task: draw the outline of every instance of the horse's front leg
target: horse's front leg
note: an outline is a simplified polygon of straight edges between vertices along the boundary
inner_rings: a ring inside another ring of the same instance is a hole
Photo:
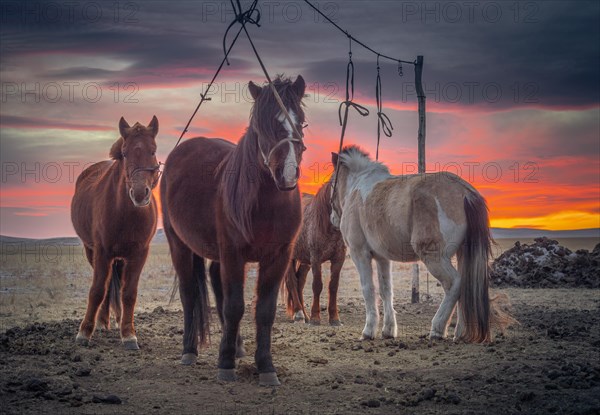
[[[361,339],[366,340],[371,340],[375,338],[375,333],[377,328],[379,317],[376,295],[372,272],[372,258],[370,253],[366,250],[351,250],[351,257],[359,273],[362,291],[365,302],[366,314],[366,320]]]
[[[382,259],[376,259],[378,271],[379,289],[381,298],[382,298],[384,309],[384,318],[382,334],[383,338],[395,338],[397,335],[397,329],[396,314],[393,305],[393,284],[391,278],[390,268],[391,264],[389,260],[381,258]]]
[[[243,347],[243,344],[238,344],[239,334],[239,325],[244,312],[244,285],[245,281],[244,270],[244,260],[231,249],[223,249],[220,261],[221,286],[223,299],[222,308],[222,316],[223,320],[222,329],[222,337],[220,345],[218,368],[218,380],[227,381],[235,381],[235,363],[236,353],[239,347]]]
[[[143,249],[135,257],[126,259],[126,263],[123,272],[121,296],[122,308],[122,313],[120,327],[122,342],[126,350],[139,350],[134,324],[134,310],[137,298],[137,294],[139,279],[140,275],[148,254],[148,249]]]
[[[100,247],[96,247],[93,256],[93,277],[92,284],[89,291],[87,308],[85,316],[81,323],[76,339],[77,344],[87,345],[94,331],[96,318],[99,307],[105,297],[108,286],[111,260],[102,252]]]
[[[321,267],[321,262],[320,258],[315,257],[311,254],[311,266],[313,277],[312,287],[313,295],[313,300],[311,308],[310,325],[320,325],[321,321],[320,312],[320,297],[323,287]]]
[[[280,385],[275,369],[272,362],[271,347],[271,332],[275,317],[278,288],[288,265],[290,254],[289,246],[283,246],[280,251],[275,253],[267,259],[260,261],[260,267],[257,285],[256,324],[256,339],[257,347],[255,355],[255,360],[259,373],[259,384],[262,386],[276,386]]]
[[[339,286],[339,282],[341,270],[343,266],[344,260],[343,256],[340,258],[335,258],[331,260],[331,275],[329,284],[328,301],[329,324],[333,326],[340,326],[341,324],[338,312],[337,299],[337,294]]]

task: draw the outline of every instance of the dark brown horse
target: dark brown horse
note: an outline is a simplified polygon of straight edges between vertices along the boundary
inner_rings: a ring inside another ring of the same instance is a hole
[[[330,196],[332,183],[328,182],[322,186],[314,197],[305,197],[302,228],[295,245],[291,263],[286,277],[287,299],[287,312],[289,316],[297,321],[305,321],[316,325],[320,325],[320,296],[323,286],[321,271],[321,265],[326,261],[331,261],[331,273],[329,285],[329,299],[328,303],[329,323],[335,326],[340,325],[337,304],[337,296],[340,274],[345,259],[346,249],[340,231],[334,228],[330,221],[331,207]],[[308,272],[312,268],[313,278],[312,288],[313,292],[313,300],[310,319],[308,317],[304,308],[303,291]]]
[[[71,206],[71,219],[76,232],[83,242],[87,258],[93,268],[93,279],[89,294],[87,310],[76,338],[77,343],[87,345],[94,331],[97,318],[100,325],[108,330],[110,309],[115,313],[116,321],[120,328],[122,341],[126,349],[139,349],[134,327],[133,314],[136,301],[139,277],[147,256],[150,242],[156,230],[157,210],[152,191],[158,180],[159,166],[155,155],[156,147],[155,139],[158,132],[158,119],[154,117],[147,127],[137,123],[132,127],[121,117],[119,124],[120,138],[114,143],[110,151],[111,160],[99,162],[85,169],[77,179],[75,192]]]
[[[249,89],[254,101],[248,129],[237,145],[221,139],[194,138],[184,142],[172,151],[167,160],[160,188],[165,232],[168,239],[174,266],[179,279],[180,296],[184,310],[184,343],[182,364],[193,364],[197,358],[199,337],[201,345],[207,339],[209,313],[204,258],[212,260],[210,274],[218,312],[223,328],[218,365],[218,380],[235,381],[235,357],[244,353],[239,327],[244,310],[245,262],[258,262],[257,299],[255,315],[257,347],[255,357],[261,385],[279,385],[271,355],[271,332],[276,310],[277,292],[288,265],[291,252],[301,221],[300,194],[296,187],[303,148],[302,137],[294,137],[292,126],[288,122],[269,87],[260,87],[250,82]],[[297,130],[301,132],[304,116],[301,102],[305,89],[304,79],[299,75],[295,82],[279,77],[273,82]]]

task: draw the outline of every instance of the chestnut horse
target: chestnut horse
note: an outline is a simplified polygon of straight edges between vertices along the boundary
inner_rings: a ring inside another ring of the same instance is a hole
[[[321,265],[326,261],[331,261],[328,304],[329,324],[333,326],[341,326],[337,305],[337,296],[340,274],[345,259],[346,249],[340,231],[332,226],[330,221],[331,207],[330,199],[331,195],[331,183],[327,182],[322,186],[314,197],[308,196],[303,198],[304,209],[302,227],[295,245],[291,263],[286,278],[287,300],[287,312],[289,317],[297,321],[305,321],[315,325],[320,325],[320,295],[323,287],[321,271]],[[312,269],[313,279],[312,287],[313,293],[313,300],[311,308],[311,315],[309,320],[304,307],[303,291],[309,269]]]
[[[244,310],[245,262],[259,262],[259,270],[256,289],[256,348],[255,358],[261,385],[279,385],[271,354],[271,331],[275,316],[278,289],[288,266],[293,243],[301,223],[301,202],[297,184],[302,153],[305,149],[301,137],[294,137],[293,131],[270,87],[259,87],[250,81],[249,90],[254,100],[248,129],[237,145],[221,139],[195,138],[187,140],[173,150],[167,159],[160,188],[165,232],[168,240],[175,270],[179,279],[179,290],[184,312],[184,332],[182,364],[193,364],[197,359],[198,345],[205,342],[209,334],[208,325],[209,313],[204,258],[211,259],[210,274],[219,317],[223,328],[218,364],[218,380],[235,381],[235,358],[244,354],[239,326]],[[299,75],[295,82],[279,77],[273,82],[296,128],[299,132],[305,118],[301,102],[305,89],[304,79]]]
[[[97,163],[85,169],[78,178],[71,206],[71,217],[73,225],[84,246],[87,258],[93,268],[93,279],[89,294],[87,310],[76,338],[79,344],[87,345],[94,331],[97,317],[100,325],[108,330],[110,309],[114,311],[125,349],[139,350],[135,333],[133,313],[136,300],[139,277],[147,256],[151,240],[155,232],[157,223],[157,208],[152,192],[159,179],[159,165],[155,156],[156,148],[155,138],[158,132],[158,121],[155,115],[147,127],[137,123],[130,127],[123,117],[119,121],[119,129],[121,136],[113,145],[110,151],[111,160]]]

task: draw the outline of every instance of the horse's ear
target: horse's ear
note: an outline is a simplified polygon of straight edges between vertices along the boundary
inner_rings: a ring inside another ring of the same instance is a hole
[[[256,101],[262,90],[262,88],[251,81],[250,80],[248,85],[250,93],[253,99]]]
[[[158,133],[159,127],[159,125],[157,117],[154,115],[151,121],[148,126],[149,130],[150,128],[153,136],[154,137],[156,137]]]
[[[305,89],[306,87],[305,82],[302,76],[300,75],[299,74],[296,80],[293,84],[292,86],[298,97],[303,98],[305,93]]]
[[[119,130],[121,137],[123,137],[125,139],[128,132],[128,129],[130,129],[130,126],[124,118],[122,116],[119,122]]]
[[[334,167],[334,170],[337,166],[338,162],[338,154],[334,152],[331,153],[332,159],[332,163]]]
[[[123,137],[120,137],[112,146],[109,153],[110,158],[115,160],[119,160],[123,159],[122,148],[124,141]]]

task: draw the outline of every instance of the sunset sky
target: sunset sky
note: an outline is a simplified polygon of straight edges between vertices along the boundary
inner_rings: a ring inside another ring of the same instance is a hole
[[[427,171],[452,171],[472,183],[488,200],[493,226],[562,230],[600,227],[600,31],[600,1],[519,1],[438,2],[406,1],[320,1],[314,3],[351,34],[382,53],[409,61],[425,55],[423,78],[427,100]],[[2,165],[0,234],[27,237],[74,236],[68,211],[77,175],[90,163],[108,158],[108,151],[118,136],[118,118],[148,124],[154,114],[159,118],[158,157],[164,162],[223,56],[222,37],[233,16],[228,1],[73,1],[64,2],[4,1],[0,2],[1,160]],[[262,11],[261,27],[248,28],[271,74],[301,75],[306,79],[307,148],[302,165],[301,191],[314,192],[331,172],[330,152],[337,149],[340,131],[337,112],[343,96],[349,40],[301,1],[258,1]],[[231,66],[224,68],[209,101],[202,106],[186,136],[222,137],[237,141],[247,126],[251,103],[247,89],[249,79],[262,84],[264,77],[243,35],[232,49]],[[383,138],[379,158],[396,174],[416,172],[417,119],[413,66],[403,65],[403,76],[398,75],[398,64],[382,59],[383,106],[394,127],[392,138]],[[376,140],[375,94],[376,56],[354,44],[356,102],[372,110],[366,119],[351,112],[346,143],[358,144],[374,156]]]

